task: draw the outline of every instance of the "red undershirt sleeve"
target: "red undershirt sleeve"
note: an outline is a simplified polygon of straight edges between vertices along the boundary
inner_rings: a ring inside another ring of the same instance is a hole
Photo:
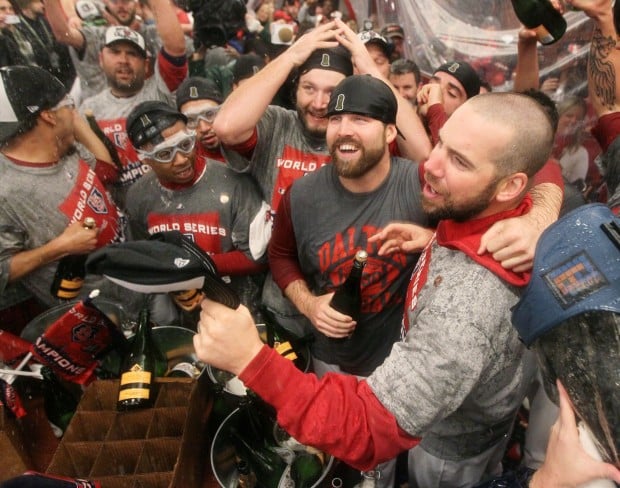
[[[445,112],[443,105],[439,103],[436,103],[428,108],[427,114],[426,116],[428,128],[430,132],[431,138],[431,142],[433,146],[437,144],[439,140],[439,131],[444,125],[448,118]]]
[[[277,420],[283,428],[299,441],[327,452],[357,469],[366,470],[371,469],[381,462],[394,458],[398,453],[411,448],[419,443],[419,439],[412,437],[399,427],[395,418],[379,401],[367,383],[359,380],[354,376],[329,373],[320,380],[312,373],[303,373],[290,361],[284,358],[266,345],[239,376],[241,381],[277,409]]]
[[[264,271],[268,268],[266,264],[257,263],[249,258],[242,252],[238,250],[211,255],[219,273],[223,275],[227,275],[234,276],[254,274]]]
[[[281,199],[274,221],[271,238],[268,249],[269,263],[273,278],[282,291],[293,281],[305,279],[299,264],[297,252],[297,247],[290,212],[290,191],[287,191]]]
[[[163,48],[158,54],[158,60],[159,72],[167,87],[173,93],[188,75],[188,65],[187,58],[185,55],[177,57],[169,55]]]
[[[233,145],[225,145],[226,148],[238,153],[247,159],[251,159],[253,152],[258,140],[257,129],[255,126],[252,134],[248,140],[242,143],[237,144]]]

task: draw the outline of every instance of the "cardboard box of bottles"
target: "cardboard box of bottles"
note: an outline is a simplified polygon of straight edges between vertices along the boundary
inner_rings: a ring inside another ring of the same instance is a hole
[[[205,461],[208,457],[209,442],[206,429],[211,406],[211,402],[206,383],[209,379],[204,375],[196,381],[172,378],[157,380],[155,404],[153,408],[124,412],[117,412],[118,380],[100,380],[93,383],[87,388],[48,468],[46,473],[79,478],[83,478],[100,481],[103,488],[205,488],[205,479],[211,478],[209,465]]]
[[[24,441],[23,433],[20,424],[8,410],[4,406],[0,405],[0,454],[0,482],[21,474],[28,469],[32,469],[32,464],[31,459]]]

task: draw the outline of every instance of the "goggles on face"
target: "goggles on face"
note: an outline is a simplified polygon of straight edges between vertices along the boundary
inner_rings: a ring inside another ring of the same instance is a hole
[[[218,106],[210,106],[206,108],[202,109],[197,109],[185,111],[183,113],[188,119],[187,123],[187,127],[194,130],[198,126],[200,119],[210,124],[212,124],[216,116],[219,111],[221,106],[217,105]]]
[[[154,160],[159,163],[166,164],[172,162],[175,158],[178,152],[185,154],[191,153],[195,145],[195,131],[191,130],[184,130],[178,132],[169,138],[154,147],[151,151],[137,150],[138,157],[142,161],[146,159]]]
[[[68,95],[66,95],[58,104],[51,109],[52,110],[54,111],[62,109],[62,108],[66,107],[70,109],[75,109],[75,102],[72,96]]]

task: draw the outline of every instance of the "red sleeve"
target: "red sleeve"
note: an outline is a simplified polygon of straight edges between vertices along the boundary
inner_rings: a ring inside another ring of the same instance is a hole
[[[285,290],[290,283],[297,280],[305,280],[305,277],[299,265],[296,242],[290,214],[290,191],[287,191],[281,199],[274,221],[271,238],[268,249],[269,265],[274,280],[281,289]]]
[[[544,183],[551,183],[556,185],[564,191],[564,184],[561,172],[561,167],[555,159],[549,159],[541,169],[534,175],[533,182],[533,186],[535,186]]]
[[[445,112],[443,105],[439,103],[437,103],[428,107],[427,116],[426,114],[427,123],[431,138],[431,142],[433,146],[437,144],[439,140],[439,131],[444,125],[448,118]]]
[[[175,57],[170,55],[161,49],[158,55],[158,60],[159,72],[167,87],[171,92],[175,91],[188,75],[188,64],[186,56]]]
[[[397,141],[395,138],[388,146],[389,150],[389,154],[392,156],[398,157],[402,156],[402,155],[398,146]]]
[[[214,262],[219,273],[223,275],[229,275],[233,276],[238,275],[246,275],[259,273],[267,270],[267,265],[263,264],[257,263],[249,258],[242,252],[238,250],[228,252],[210,255]]]
[[[233,145],[223,145],[227,148],[240,154],[244,157],[248,159],[252,157],[254,149],[256,146],[258,138],[257,133],[257,128],[255,127],[251,136],[248,140],[242,143]]]
[[[393,458],[399,453],[413,447],[419,443],[419,439],[411,436],[399,427],[395,417],[379,401],[366,381],[360,381],[355,376],[329,373],[320,380],[312,373],[304,373],[297,369],[292,362],[279,355],[275,350],[265,346],[239,376],[243,383],[277,409],[277,420],[286,431],[302,443],[323,450],[357,469],[365,470],[372,469],[379,463]]]
[[[119,177],[118,168],[111,164],[107,162],[97,159],[94,170],[96,174],[104,185],[117,182]]]

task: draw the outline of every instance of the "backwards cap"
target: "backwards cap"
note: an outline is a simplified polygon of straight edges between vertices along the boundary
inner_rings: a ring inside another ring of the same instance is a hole
[[[387,41],[385,37],[372,30],[366,30],[368,31],[363,31],[357,34],[357,37],[366,45],[371,45],[373,44],[379,47],[387,58],[391,56],[393,49],[393,45]]]
[[[339,72],[346,76],[352,75],[353,69],[350,52],[342,46],[330,49],[316,49],[303,64],[299,68],[299,74],[303,74],[313,69],[324,69]]]
[[[537,244],[531,281],[512,312],[512,322],[524,343],[529,346],[537,339],[567,319],[588,311],[607,311],[620,313],[620,219],[614,216],[610,209],[602,204],[590,204],[581,206],[562,217],[543,232]]]
[[[157,144],[163,141],[162,131],[173,125],[179,120],[187,123],[187,118],[181,113],[163,102],[157,101],[147,101],[139,104],[131,111],[126,120],[126,132],[131,142],[135,148],[139,148],[150,142],[150,143]]]
[[[4,141],[14,135],[24,121],[35,116],[41,111],[55,107],[66,95],[66,88],[59,80],[44,69],[34,66],[11,66],[0,69],[0,141]]]
[[[397,100],[391,89],[382,81],[370,75],[352,75],[341,81],[332,92],[327,110],[328,116],[340,113],[352,113],[370,117],[386,123],[396,124]]]
[[[463,87],[468,99],[479,94],[481,84],[480,79],[477,73],[467,62],[458,61],[446,63],[438,67],[434,72],[445,72],[455,77]]]

